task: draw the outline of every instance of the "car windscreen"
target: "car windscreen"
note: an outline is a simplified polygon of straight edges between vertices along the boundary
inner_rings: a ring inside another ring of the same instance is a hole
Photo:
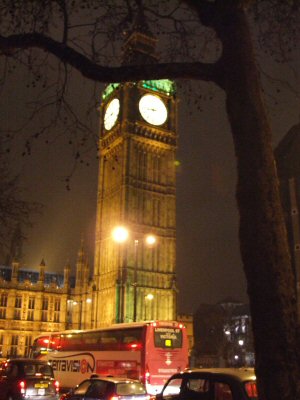
[[[138,382],[128,383],[130,382],[123,382],[121,383],[117,383],[116,388],[116,395],[122,396],[131,395],[141,395],[146,394],[146,390],[143,384]]]
[[[74,389],[74,395],[85,395],[85,394],[92,384],[93,382],[89,380],[88,380],[81,382],[78,386],[78,387]]]

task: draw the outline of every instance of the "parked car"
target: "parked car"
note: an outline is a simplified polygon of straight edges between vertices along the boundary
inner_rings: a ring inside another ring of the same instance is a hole
[[[10,359],[5,362],[0,371],[0,400],[31,400],[35,399],[44,400],[59,400],[59,383],[54,378],[53,368],[47,363],[48,362],[30,359],[21,358],[19,359]]]
[[[90,379],[85,380],[68,393],[61,396],[60,400],[73,400],[90,399],[113,400],[150,400],[150,396],[147,394],[145,386],[140,381],[126,378],[124,377],[102,377],[93,375]]]
[[[212,368],[204,369],[193,369],[172,375],[165,384],[160,394],[156,395],[156,400],[218,400],[257,400],[256,378],[253,368],[242,369],[234,368]]]

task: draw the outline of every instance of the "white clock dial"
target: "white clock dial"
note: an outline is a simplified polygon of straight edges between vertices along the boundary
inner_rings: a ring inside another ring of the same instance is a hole
[[[146,94],[140,99],[139,104],[139,110],[142,116],[145,120],[147,122],[154,125],[162,125],[166,121],[168,114],[167,108],[164,102],[157,96],[149,94]]]
[[[120,108],[120,103],[119,99],[115,98],[111,101],[110,101],[105,111],[104,118],[104,126],[106,130],[110,130],[115,124],[117,120]]]

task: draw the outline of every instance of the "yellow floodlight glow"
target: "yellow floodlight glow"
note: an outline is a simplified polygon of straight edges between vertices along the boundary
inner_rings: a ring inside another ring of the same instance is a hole
[[[145,240],[147,245],[152,246],[156,243],[156,237],[153,235],[147,235]]]
[[[122,243],[126,241],[128,238],[129,234],[128,230],[124,227],[123,226],[119,226],[115,228],[114,228],[112,232],[112,236],[114,241],[118,243]]]
[[[152,299],[153,301],[154,295],[151,293],[147,294],[145,297],[146,299],[151,301]]]

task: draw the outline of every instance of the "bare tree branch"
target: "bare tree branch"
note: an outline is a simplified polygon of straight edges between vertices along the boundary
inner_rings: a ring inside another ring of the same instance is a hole
[[[76,69],[84,76],[94,81],[103,82],[123,82],[142,79],[178,78],[189,79],[201,79],[205,81],[211,81],[218,82],[219,77],[218,70],[215,63],[203,63],[199,62],[191,63],[165,63],[157,65],[144,65],[142,69],[138,66],[109,67],[98,65],[93,62],[87,57],[75,50],[42,34],[36,33],[27,34],[13,35],[7,37],[0,36],[0,50],[3,54],[7,54],[13,49],[26,49],[35,47],[46,51],[57,57],[61,61],[70,65]]]

